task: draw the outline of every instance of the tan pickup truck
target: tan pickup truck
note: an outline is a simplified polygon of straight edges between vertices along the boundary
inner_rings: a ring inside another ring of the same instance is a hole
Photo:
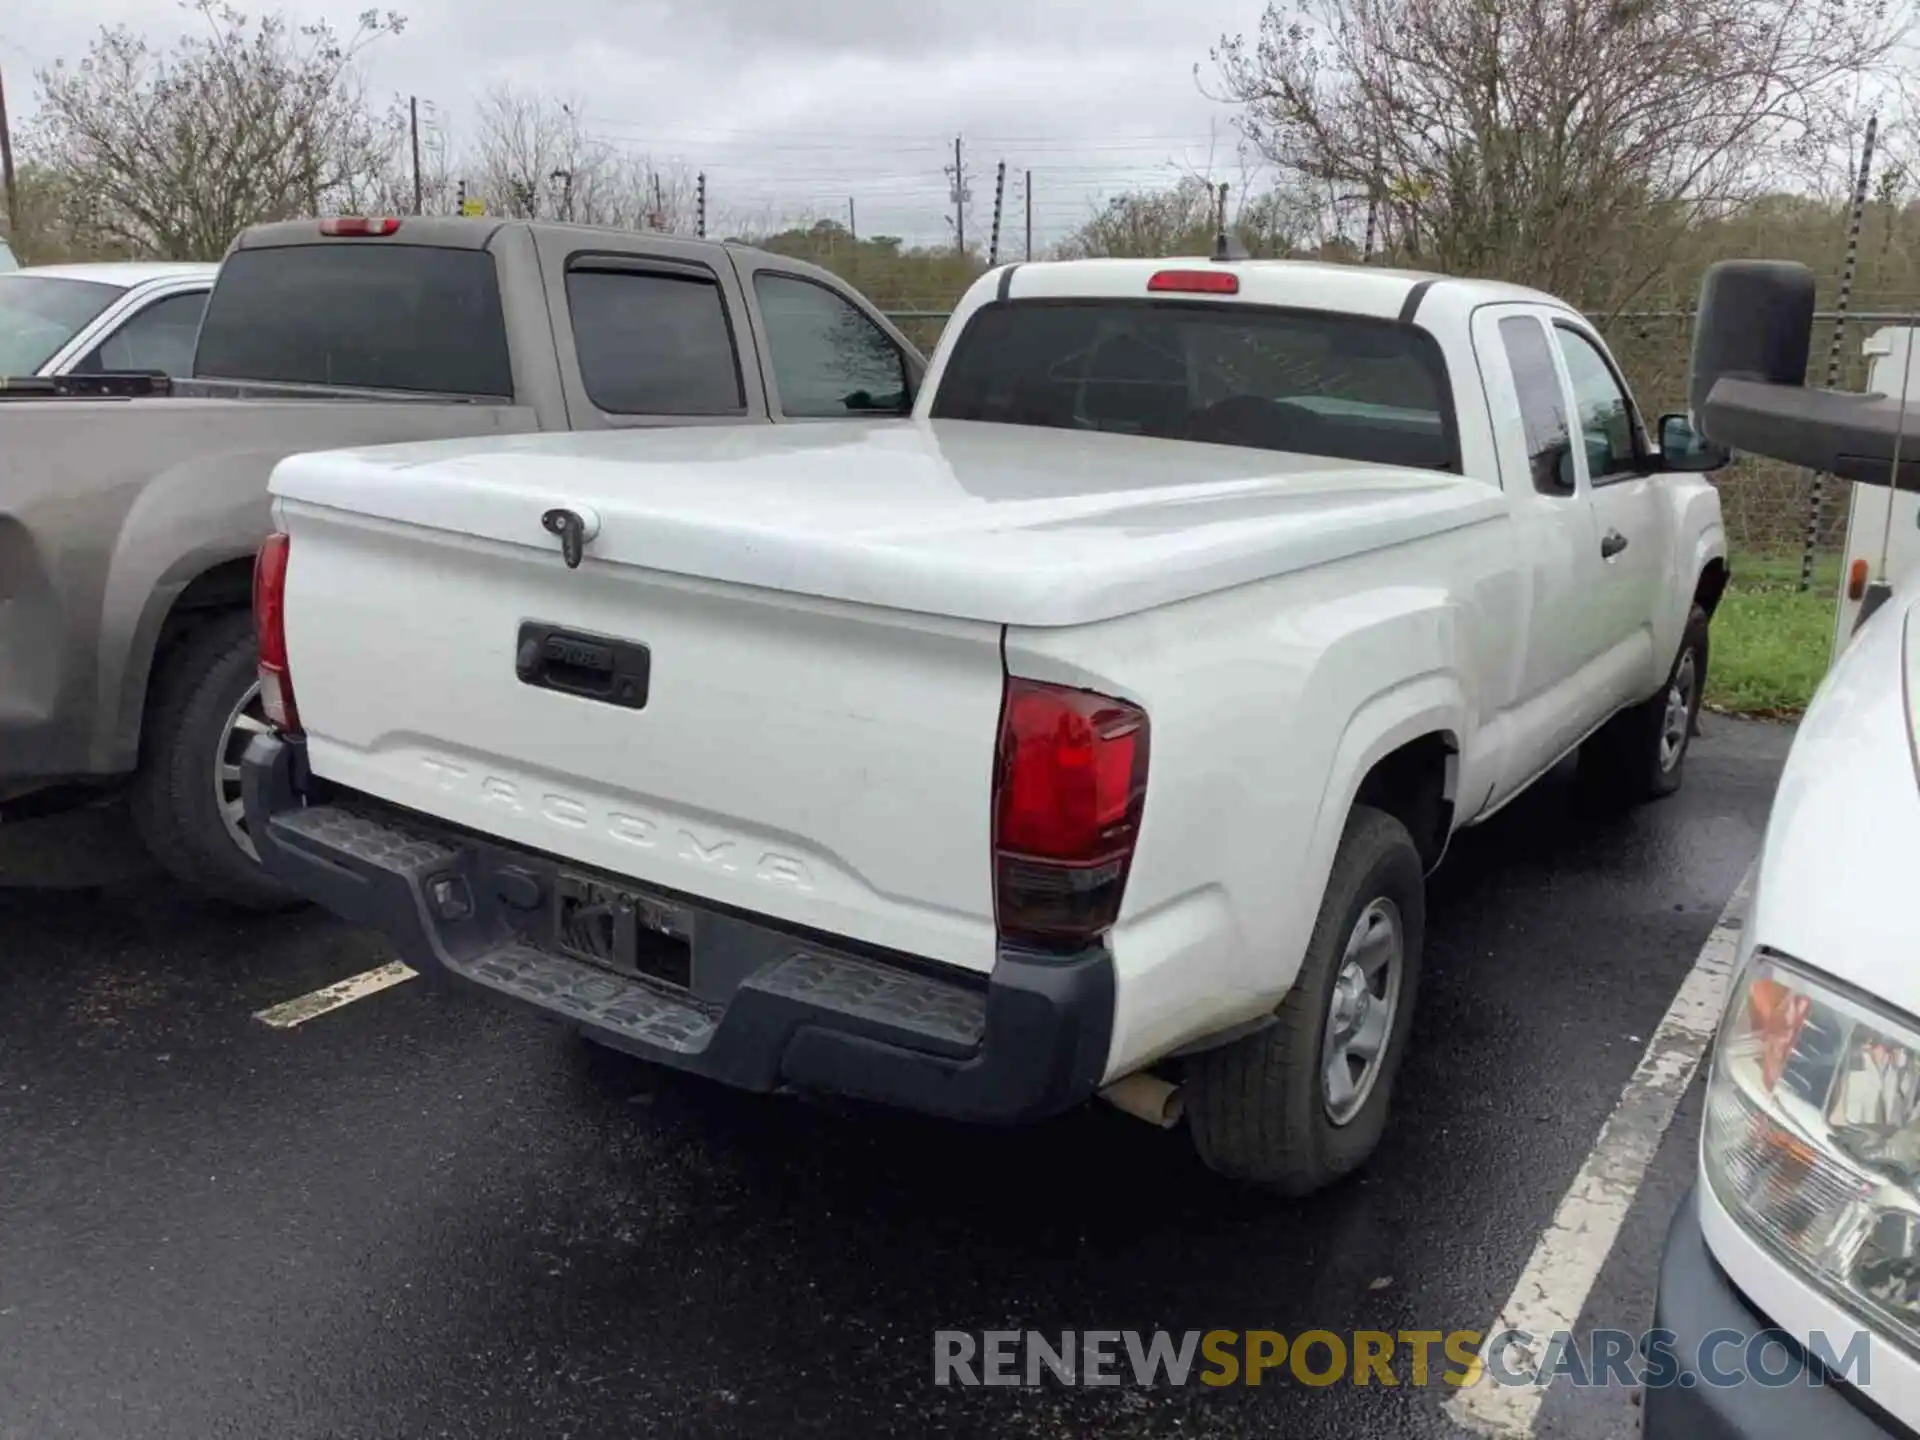
[[[191,378],[148,398],[40,398],[0,385],[0,824],[130,780],[132,809],[145,843],[174,875],[207,893],[246,906],[281,904],[287,893],[261,869],[246,828],[238,758],[260,721],[250,603],[254,553],[268,529],[267,474],[289,453],[404,441],[544,431],[906,416],[925,360],[867,301],[824,270],[734,244],[537,222],[418,218],[286,221],[245,232],[226,257],[199,330]]]

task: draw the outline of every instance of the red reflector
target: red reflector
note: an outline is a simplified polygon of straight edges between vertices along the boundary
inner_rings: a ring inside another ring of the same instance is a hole
[[[1144,803],[1149,733],[1147,714],[1130,703],[1086,691],[1012,678],[1006,683],[997,756],[994,833],[997,923],[1002,935],[1045,943],[1090,941],[1112,925],[1118,913]]]
[[[290,678],[284,620],[285,584],[290,551],[289,535],[276,531],[268,536],[257,555],[253,587],[253,608],[263,706],[271,723],[281,732],[297,732],[300,726]]]
[[[393,217],[370,218],[366,217],[332,217],[319,221],[320,233],[325,236],[336,237],[383,237],[395,234],[401,226],[400,218]]]
[[[1848,586],[1848,600],[1857,602],[1863,598],[1869,576],[1868,562],[1864,558],[1854,560],[1850,568]]]
[[[1157,272],[1150,277],[1147,288],[1152,292],[1224,294],[1238,294],[1239,278],[1235,273],[1225,270],[1168,270]]]

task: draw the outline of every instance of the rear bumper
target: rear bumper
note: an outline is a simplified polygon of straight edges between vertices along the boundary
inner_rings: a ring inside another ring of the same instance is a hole
[[[1089,1099],[1104,1073],[1114,1014],[1114,967],[1104,948],[1058,958],[1003,949],[989,977],[784,929],[762,918],[722,912],[662,891],[657,898],[691,912],[697,966],[690,989],[664,985],[574,958],[548,945],[561,876],[580,872],[549,857],[503,845],[351,792],[328,793],[308,777],[300,744],[261,736],[245,755],[244,780],[250,830],[268,871],[350,921],[383,931],[413,968],[475,984],[568,1021],[608,1046],[753,1091],[798,1088],[890,1104],[941,1116],[1000,1123],[1042,1118]],[[619,877],[601,877],[652,898],[657,892]]]

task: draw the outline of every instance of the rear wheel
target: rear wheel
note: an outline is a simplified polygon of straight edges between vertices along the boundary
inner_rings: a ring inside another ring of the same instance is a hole
[[[254,636],[250,614],[235,611],[207,620],[176,643],[161,661],[152,685],[144,728],[141,763],[132,787],[131,808],[140,835],[157,862],[177,879],[212,897],[249,909],[275,909],[294,903],[296,897],[260,867],[257,851],[248,833],[241,790],[240,760],[252,737],[269,729],[260,705]]]
[[[1696,726],[1707,675],[1709,618],[1702,606],[1693,606],[1666,684],[1653,697],[1615,716],[1581,748],[1580,764],[1584,777],[1611,793],[1633,800],[1660,798],[1676,792],[1682,783],[1684,764]]]
[[[1211,1169],[1288,1194],[1301,1195],[1327,1186],[1361,1165],[1376,1149],[1387,1122],[1392,1084],[1406,1047],[1420,970],[1424,925],[1424,873],[1417,849],[1402,822],[1370,807],[1356,805],[1345,830],[1299,975],[1269,1027],[1189,1060],[1186,1077],[1187,1116],[1197,1149]]]

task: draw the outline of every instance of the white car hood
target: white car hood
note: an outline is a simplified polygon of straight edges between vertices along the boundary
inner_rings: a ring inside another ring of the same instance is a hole
[[[1751,940],[1797,958],[1914,1016],[1920,1016],[1920,758],[1920,588],[1909,582],[1862,628],[1822,684],[1801,726],[1780,783],[1764,846],[1749,929]]]
[[[275,468],[270,488],[281,499],[559,553],[539,518],[550,506],[592,511],[602,524],[586,559],[841,600],[1002,624],[1060,626],[1103,620],[1500,518],[1505,510],[1498,488],[1458,475],[1235,447],[1086,432],[963,422],[907,421],[665,428],[439,442],[293,456]]]

